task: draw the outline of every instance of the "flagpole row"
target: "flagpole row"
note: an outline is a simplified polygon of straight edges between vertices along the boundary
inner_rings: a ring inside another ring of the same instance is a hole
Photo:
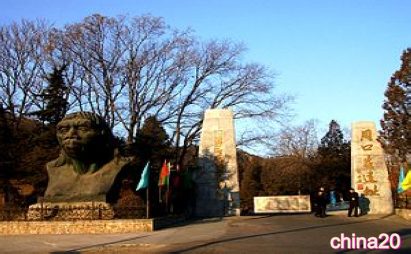
[[[136,188],[136,191],[138,191],[141,189],[147,188],[146,189],[146,217],[149,218],[150,214],[150,209],[149,190],[149,184],[150,180],[149,173],[150,175],[149,168],[149,162],[147,162],[147,163],[143,170],[141,175],[140,180]]]

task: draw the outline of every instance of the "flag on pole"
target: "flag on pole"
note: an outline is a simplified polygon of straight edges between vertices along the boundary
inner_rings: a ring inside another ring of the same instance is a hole
[[[169,180],[169,176],[170,174],[169,169],[167,165],[166,161],[164,161],[160,174],[158,184],[159,187],[166,185],[168,186]]]
[[[141,190],[139,189],[147,188],[149,184],[149,163],[148,161],[142,172],[140,180],[136,188],[136,191]]]
[[[170,184],[171,172],[171,163],[169,162],[168,161],[167,165],[169,176],[168,174],[167,181],[167,185],[169,188]]]
[[[402,188],[402,184],[405,178],[404,172],[404,168],[401,166],[399,174],[399,179],[398,184],[397,193],[400,193],[404,191],[403,186]]]
[[[411,170],[409,169],[404,180],[402,181],[401,186],[403,190],[404,191],[408,191],[406,190],[411,189]]]

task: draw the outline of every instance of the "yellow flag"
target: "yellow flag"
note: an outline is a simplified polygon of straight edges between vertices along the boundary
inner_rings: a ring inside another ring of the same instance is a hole
[[[405,190],[411,189],[411,170],[408,170],[407,174],[404,180],[402,181],[401,186],[404,191],[407,191]]]

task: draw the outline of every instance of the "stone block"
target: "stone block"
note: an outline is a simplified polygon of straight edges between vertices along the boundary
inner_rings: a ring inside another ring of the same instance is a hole
[[[368,199],[369,199],[369,214],[393,214],[393,205],[391,187],[388,176],[388,171],[385,162],[383,149],[377,139],[377,134],[374,122],[356,122],[352,124],[351,158],[351,183],[356,192]]]
[[[235,130],[232,110],[226,109],[210,109],[205,112],[199,147],[199,165],[201,169],[195,176],[195,181],[197,185],[197,198],[195,215],[200,216],[209,217],[227,215],[239,215],[240,202],[239,195],[238,170],[236,152]]]

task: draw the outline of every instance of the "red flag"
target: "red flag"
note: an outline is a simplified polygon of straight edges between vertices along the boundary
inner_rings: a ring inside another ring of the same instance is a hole
[[[169,181],[168,179],[170,174],[170,171],[167,165],[166,161],[164,161],[160,174],[158,184],[158,186],[162,187],[160,186],[168,185]]]

